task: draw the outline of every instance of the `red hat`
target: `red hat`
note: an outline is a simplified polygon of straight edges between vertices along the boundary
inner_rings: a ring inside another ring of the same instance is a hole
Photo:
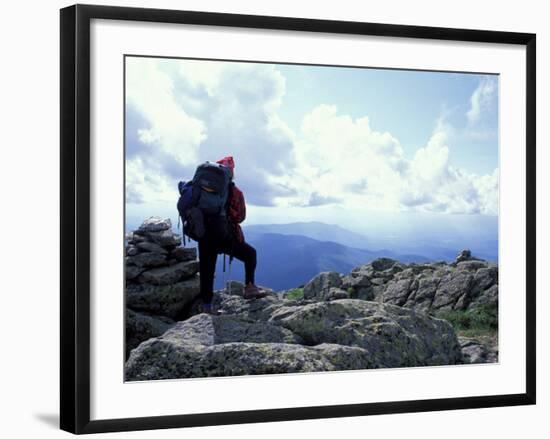
[[[229,168],[233,174],[235,164],[232,156],[227,156],[217,161],[216,163],[220,164]]]

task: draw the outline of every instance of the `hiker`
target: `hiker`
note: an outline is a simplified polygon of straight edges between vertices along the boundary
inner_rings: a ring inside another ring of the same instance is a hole
[[[184,230],[187,235],[198,241],[200,284],[200,296],[202,303],[202,311],[212,314],[217,314],[212,305],[215,268],[218,254],[228,254],[231,262],[234,257],[245,264],[245,286],[243,295],[245,299],[253,299],[265,297],[266,293],[260,291],[256,285],[254,279],[257,260],[255,248],[246,242],[240,223],[245,220],[246,210],[243,194],[233,181],[235,164],[232,156],[227,156],[217,161],[216,164],[208,162],[198,167],[192,182],[186,184],[193,188],[188,198],[188,209],[182,209],[180,205],[185,194],[180,187],[181,196],[177,206],[185,222]],[[212,208],[221,204],[222,207]]]

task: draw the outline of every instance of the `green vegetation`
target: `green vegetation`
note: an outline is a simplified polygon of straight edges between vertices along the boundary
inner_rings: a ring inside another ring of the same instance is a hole
[[[304,295],[303,288],[295,288],[287,292],[287,294],[286,297],[291,300],[297,300],[302,299]]]
[[[463,311],[447,311],[438,313],[436,317],[449,321],[453,326],[459,335],[470,337],[493,333],[498,330],[498,308],[495,306],[482,305]]]
[[[349,294],[350,298],[357,298],[357,292],[355,288],[353,287],[348,287],[347,291]]]

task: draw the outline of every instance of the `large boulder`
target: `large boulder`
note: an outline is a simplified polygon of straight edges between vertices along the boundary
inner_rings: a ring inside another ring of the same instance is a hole
[[[126,379],[139,380],[232,375],[361,369],[384,367],[399,367],[454,364],[462,362],[462,353],[452,327],[446,322],[404,308],[357,300],[346,299],[327,302],[315,302],[305,305],[291,305],[291,301],[273,298],[269,301],[262,299],[253,302],[263,301],[264,309],[272,305],[271,311],[254,313],[240,297],[223,294],[223,301],[234,301],[236,314],[215,316],[199,314],[178,323],[159,337],[145,341],[132,351],[126,366]]]
[[[269,294],[265,297],[260,299],[248,300],[233,291],[230,294],[228,290],[221,290],[214,293],[212,302],[213,306],[223,314],[228,315],[235,315],[242,319],[252,321],[267,321],[276,310],[283,306],[297,302],[281,298],[282,296],[275,294]],[[201,306],[202,302],[201,298],[197,298],[190,308],[187,317],[190,317],[201,313]]]
[[[404,305],[405,307],[412,308],[419,311],[425,312],[429,312],[438,287],[441,279],[439,277],[433,276],[432,272],[422,272],[417,278],[416,290],[410,295]]]
[[[370,264],[375,271],[384,271],[390,269],[399,262],[395,260],[390,258],[384,257],[383,257],[373,260]]]
[[[376,367],[397,367],[456,364],[461,362],[462,356],[454,330],[449,323],[405,308],[377,303],[351,299],[345,299],[328,302],[319,302],[297,307],[282,307],[273,314],[270,321],[281,325],[303,338],[308,345],[327,343],[360,347],[368,351],[371,356],[372,362]]]
[[[234,317],[218,316],[200,314],[177,324],[158,338],[151,339],[143,343],[133,350],[126,364],[126,380],[150,380],[195,377],[228,376],[358,369],[368,368],[372,365],[368,352],[361,348],[326,344],[311,347],[298,344],[299,338],[283,327],[263,322],[247,322]]]
[[[342,279],[339,273],[335,272],[322,272],[309,281],[304,287],[304,298],[308,299],[325,300],[329,294],[331,288],[339,288],[342,284]]]
[[[444,275],[439,284],[432,304],[432,310],[445,311],[456,309],[465,310],[469,304],[470,298],[470,294],[473,283],[473,275],[467,271],[454,271],[445,275]]]
[[[469,305],[469,308],[473,308],[479,306],[498,307],[498,285],[495,284],[486,290],[477,293]]]
[[[126,309],[126,347],[126,357],[127,359],[132,349],[136,348],[142,342],[151,338],[160,336],[176,323],[173,320],[167,317],[159,316],[154,316],[142,313],[135,312],[130,309]]]
[[[166,316],[175,319],[179,317],[184,309],[193,302],[195,298],[199,295],[200,290],[199,279],[197,275],[189,279],[169,285],[127,285],[126,306],[131,309],[137,311],[147,312],[152,314]]]
[[[411,293],[417,286],[417,281],[412,277],[403,279],[393,280],[389,282],[383,294],[382,299],[383,303],[388,303],[394,305],[401,306],[406,303],[408,298]]]
[[[170,266],[157,268],[145,271],[140,275],[138,280],[140,283],[144,283],[156,285],[169,285],[174,284],[182,280],[190,277],[196,274],[199,269],[199,265],[198,261],[190,261],[186,262],[181,262]]]

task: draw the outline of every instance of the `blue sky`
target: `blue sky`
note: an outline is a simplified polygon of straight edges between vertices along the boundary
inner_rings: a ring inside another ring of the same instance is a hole
[[[388,224],[387,218],[430,218],[434,221],[461,222],[465,215],[497,216],[498,212],[498,76],[471,74],[337,67],[265,64],[129,57],[126,61],[126,213],[134,219],[151,215],[174,216],[177,181],[191,178],[196,164],[233,154],[236,162],[235,182],[244,191],[249,209],[248,223],[260,223],[313,220],[336,223],[357,230],[367,216],[374,223]]]

